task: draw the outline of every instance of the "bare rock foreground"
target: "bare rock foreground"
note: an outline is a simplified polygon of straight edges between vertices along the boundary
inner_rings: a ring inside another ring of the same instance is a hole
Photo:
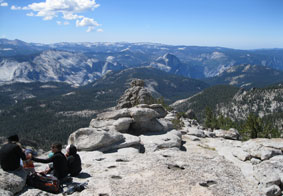
[[[77,183],[88,181],[88,187],[81,192],[76,192],[72,195],[119,196],[211,196],[281,196],[283,185],[283,139],[257,139],[244,142],[238,140],[240,136],[237,130],[233,129],[227,130],[207,130],[201,127],[195,120],[180,118],[184,125],[181,129],[174,130],[172,120],[176,119],[176,112],[166,112],[162,106],[157,104],[149,104],[142,101],[141,105],[138,98],[145,99],[142,92],[146,92],[141,82],[132,82],[133,94],[128,89],[127,94],[119,103],[122,107],[102,113],[92,120],[89,127],[80,129],[70,135],[68,142],[79,147],[83,170],[80,175],[72,180]],[[12,195],[19,190],[11,190],[7,184],[7,175],[0,169],[0,195]],[[17,194],[27,196],[33,195],[42,196],[51,194],[33,188],[27,187]],[[37,164],[36,170],[41,170],[46,166]],[[138,88],[135,88],[134,84],[138,84]]]

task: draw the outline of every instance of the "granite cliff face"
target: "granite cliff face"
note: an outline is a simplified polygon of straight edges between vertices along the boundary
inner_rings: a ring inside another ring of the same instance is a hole
[[[261,117],[275,113],[282,112],[283,104],[283,98],[282,100],[283,92],[283,85],[279,85],[271,88],[263,88],[265,89],[255,88],[248,90],[240,89],[235,95],[232,100],[232,101],[226,104],[220,104],[217,110],[221,113],[225,115],[229,115],[235,119],[243,119],[247,117],[249,113],[257,113]]]
[[[146,195],[206,195],[213,196],[236,195],[240,196],[259,195],[278,196],[282,194],[283,176],[283,157],[282,153],[283,147],[283,139],[257,139],[244,142],[237,140],[241,137],[236,129],[225,130],[206,130],[193,119],[178,118],[175,111],[168,112],[161,105],[144,103],[124,108],[113,108],[101,113],[91,121],[89,127],[79,129],[70,135],[68,143],[73,143],[78,147],[82,162],[83,171],[79,177],[73,179],[74,182],[84,182],[88,179],[88,188],[80,192],[75,192],[74,195],[99,195],[120,196],[129,195],[133,196]],[[8,176],[0,169],[1,175],[5,177],[0,179],[0,193],[8,195],[18,191],[7,188],[3,182]],[[25,188],[18,195],[50,195],[42,191],[30,188]],[[182,128],[176,130],[176,119],[182,124]],[[36,164],[36,170],[42,170],[45,166]],[[128,90],[125,96],[132,94]]]

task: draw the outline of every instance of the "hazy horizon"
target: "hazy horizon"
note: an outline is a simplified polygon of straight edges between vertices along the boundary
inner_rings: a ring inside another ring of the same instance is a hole
[[[23,40],[15,38],[16,39],[0,38],[1,39],[6,39],[12,41],[18,40],[31,44],[40,44],[49,45],[63,43],[100,43],[106,43],[117,44],[121,43],[136,44],[158,44],[166,46],[177,46],[194,47],[208,47],[223,48],[239,50],[265,50],[274,49],[283,50],[283,46],[282,48],[246,48],[246,49],[227,47],[221,46],[217,46],[211,45],[213,46],[201,45],[191,45],[177,44],[179,45],[173,44],[149,42],[136,42],[118,41],[113,42],[105,41],[98,41],[90,42],[92,41],[75,42],[69,41],[63,42],[65,41],[59,42],[44,43],[38,42],[30,42]]]

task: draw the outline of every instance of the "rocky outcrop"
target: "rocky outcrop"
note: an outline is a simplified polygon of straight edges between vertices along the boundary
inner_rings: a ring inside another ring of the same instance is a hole
[[[206,130],[189,119],[183,119],[185,126],[181,131],[189,140],[206,149],[214,150],[238,167],[248,180],[258,187],[259,195],[277,196],[282,194],[283,178],[283,154],[283,139],[254,139],[244,142],[236,141],[241,137],[236,129],[222,130]]]
[[[130,108],[117,109],[98,114],[96,118],[91,120],[89,128],[82,128],[73,133],[69,136],[68,143],[73,144],[77,146],[79,150],[85,150],[90,151],[97,150],[105,152],[105,151],[114,150],[131,146],[134,146],[139,149],[141,145],[140,142],[140,138],[134,138],[133,134],[134,135],[138,135],[150,133],[152,132],[165,134],[169,131],[173,129],[173,125],[171,121],[166,119],[167,112],[161,105],[157,104],[148,105],[146,104],[141,104],[134,107]],[[180,140],[178,145],[174,145],[180,147],[180,143],[181,139]],[[128,135],[131,134],[132,136]]]
[[[116,107],[117,109],[126,108],[130,108],[136,105],[141,104],[149,104],[151,103],[153,99],[151,95],[144,87],[144,81],[139,79],[136,79],[131,82],[131,88],[127,89],[124,93],[124,95],[120,98]]]
[[[238,131],[239,130],[237,130],[233,128],[230,129],[226,131],[226,130],[217,129],[219,130],[215,130],[212,132],[214,132],[216,137],[221,137],[227,139],[238,140],[240,139],[240,135]]]
[[[102,149],[108,146],[110,146],[118,142],[122,142],[124,138],[123,139],[123,135],[118,132],[112,131],[106,132],[108,131],[101,130],[94,128],[81,128],[69,136],[68,144],[72,144],[76,146],[78,150],[83,150],[90,151]]]
[[[21,191],[24,187],[26,183],[26,180],[27,174],[24,170],[20,169],[17,170],[12,172],[6,172],[1,169],[0,170],[0,195],[12,195]]]
[[[182,137],[181,132],[176,130],[173,130],[166,133],[167,134],[149,135],[142,135],[140,136],[141,142],[145,149],[145,152],[153,152],[158,150],[163,149],[175,148],[180,149],[180,148],[182,144]]]
[[[178,114],[174,111],[167,113],[161,105],[155,104],[139,104],[132,107],[112,110],[98,114],[96,118],[91,120],[89,127],[79,129],[70,135],[68,143],[76,145],[81,156],[83,172],[81,176],[72,180],[78,183],[83,182],[87,179],[89,183],[87,189],[73,195],[105,195],[112,196],[127,195],[136,196],[143,195],[147,196],[152,195],[160,196],[167,195],[197,195],[220,196],[233,195],[237,196],[256,195],[277,196],[282,195],[283,179],[283,157],[282,153],[283,147],[283,139],[255,139],[244,142],[239,141],[240,137],[239,133],[236,129],[222,130],[209,130],[198,124],[196,120],[185,118],[178,118],[182,128],[175,130],[172,121],[176,120]],[[22,192],[21,195],[37,195],[46,194],[39,190],[29,189]],[[140,87],[141,83],[136,81],[133,87]],[[0,190],[8,196],[11,193]]]
[[[266,161],[264,161],[259,164],[255,165],[254,170],[254,174],[255,178],[259,181],[261,190],[267,194],[265,195],[279,196],[281,195],[281,191],[280,187],[282,187],[283,185],[283,156],[281,155],[279,156],[275,156],[270,159]]]
[[[167,122],[164,118],[168,114],[165,110],[161,105],[157,104],[150,105],[143,104],[130,108],[126,108],[110,111],[105,112],[98,115],[96,119],[93,119],[90,123],[90,127],[95,128],[99,128],[104,130],[108,130],[113,129],[116,131],[123,133],[129,133],[137,135],[148,132],[164,131],[168,131],[174,128],[173,127],[171,121]]]

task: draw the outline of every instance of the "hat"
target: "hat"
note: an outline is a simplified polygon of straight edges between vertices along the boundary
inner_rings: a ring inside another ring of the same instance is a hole
[[[19,142],[19,138],[17,134],[10,136],[7,138],[9,142],[16,141],[14,142]]]

